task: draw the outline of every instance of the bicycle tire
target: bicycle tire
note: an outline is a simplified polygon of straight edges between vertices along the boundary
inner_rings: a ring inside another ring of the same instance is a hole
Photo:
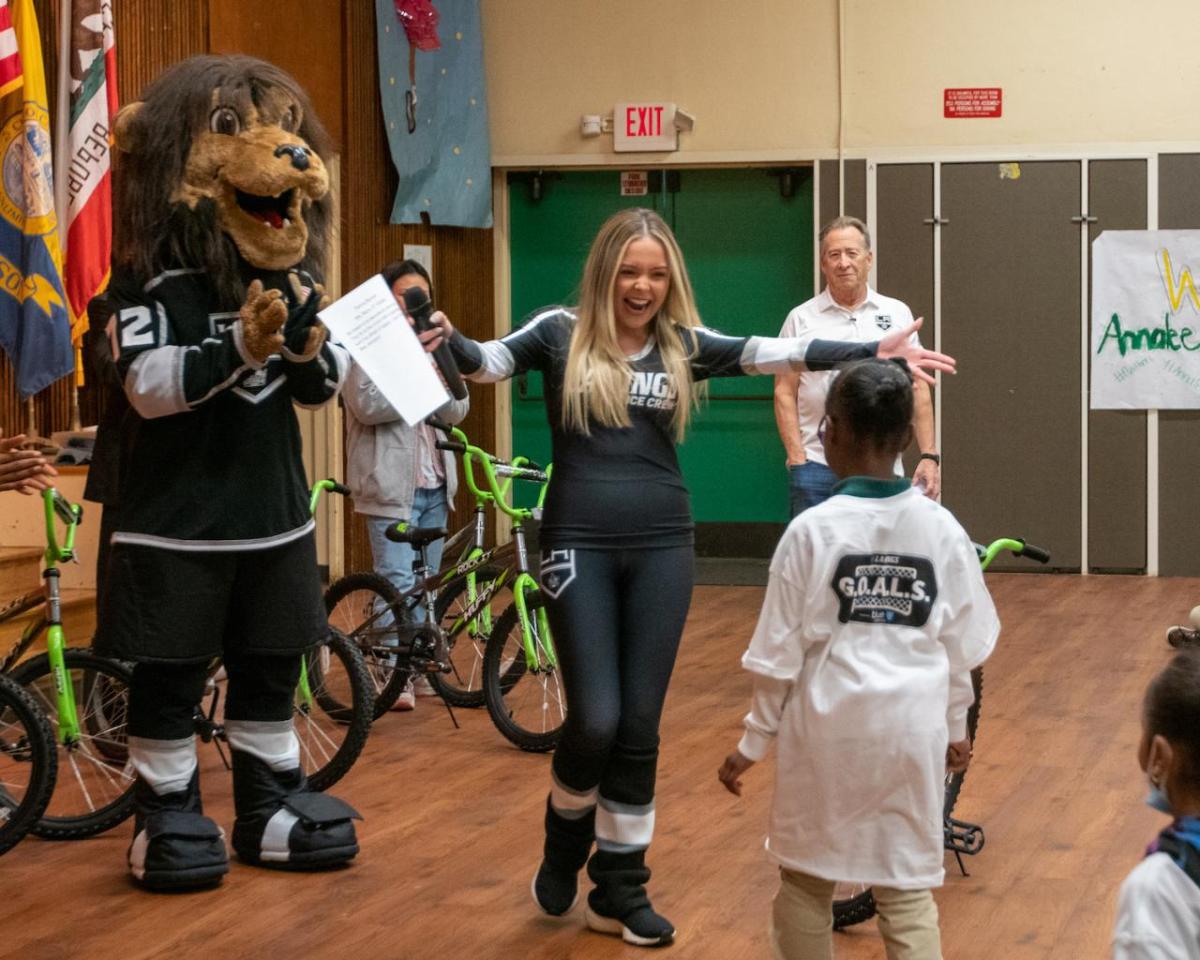
[[[505,586],[480,610],[473,622],[464,622],[457,632],[450,629],[467,607],[468,574],[459,574],[447,581],[439,591],[435,605],[435,613],[444,631],[450,655],[451,672],[430,674],[430,682],[439,695],[453,707],[477,708],[485,706],[485,693],[483,687],[483,664],[487,641],[495,624],[499,622],[499,614],[513,599]],[[486,564],[474,571],[477,586],[482,583],[491,583],[505,573],[505,568]]]
[[[0,675],[0,854],[6,852],[27,835],[42,816],[52,797],[57,771],[57,754],[53,729],[46,715],[35,700],[19,683],[5,675]],[[11,792],[20,788],[20,797]],[[27,769],[28,776],[20,775]]]
[[[92,837],[117,825],[132,815],[135,772],[128,757],[127,740],[128,701],[132,670],[123,662],[100,656],[86,649],[70,648],[64,650],[65,666],[76,694],[76,708],[82,736],[74,745],[57,744],[59,775],[49,805],[30,831],[43,839],[74,840]],[[57,729],[57,701],[48,654],[42,654],[19,665],[10,676],[28,690]]]
[[[836,931],[871,919],[876,913],[876,904],[870,887],[849,898],[835,899],[833,903],[833,926]],[[983,668],[979,665],[970,672],[975,699],[968,711],[967,720],[968,737],[973,745],[976,738],[982,699],[983,681]],[[966,771],[947,775],[943,803],[943,818],[950,818],[960,794]]]
[[[401,635],[395,627],[403,618],[404,598],[392,583],[373,571],[348,574],[334,582],[325,592],[325,604],[331,627],[350,640],[358,649],[364,660],[373,692],[373,719],[379,719],[393,706],[408,682],[407,659],[400,653]],[[368,623],[379,603],[391,608],[394,624],[379,626],[377,621]],[[330,702],[321,704],[328,711],[344,709],[349,705]],[[384,652],[394,638],[396,653],[390,654]]]
[[[337,782],[348,772],[361,753],[370,731],[374,698],[372,680],[359,650],[343,635],[332,629],[326,640],[305,655],[307,675],[316,710],[296,696],[293,713],[296,734],[300,744],[301,761],[310,787],[323,792]]]
[[[485,702],[493,723],[504,737],[525,752],[546,752],[552,750],[559,741],[566,714],[565,694],[556,667],[542,666],[540,659],[544,646],[535,635],[535,647],[539,656],[539,666],[532,678],[526,660],[516,602],[505,608],[488,641],[484,661],[484,680]],[[541,591],[533,590],[526,597],[526,604],[537,631],[535,612],[545,606]],[[528,723],[526,716],[540,717],[540,723]]]

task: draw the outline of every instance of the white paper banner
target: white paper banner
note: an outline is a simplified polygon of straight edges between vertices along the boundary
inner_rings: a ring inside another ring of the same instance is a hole
[[[1105,231],[1092,246],[1091,408],[1096,409],[1200,409],[1200,238],[1200,231]]]

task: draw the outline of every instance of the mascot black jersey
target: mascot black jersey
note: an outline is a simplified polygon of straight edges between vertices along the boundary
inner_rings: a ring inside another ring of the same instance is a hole
[[[535,313],[524,326],[499,340],[480,344],[456,332],[450,343],[463,372],[480,381],[501,380],[532,369],[543,372],[547,416],[552,433],[554,471],[546,499],[539,542],[553,547],[659,547],[691,544],[694,524],[675,449],[672,421],[678,394],[664,369],[659,348],[653,337],[637,356],[630,357],[629,427],[608,427],[592,422],[588,435],[563,428],[562,391],[568,350],[577,318],[571,311],[557,306]],[[727,336],[703,327],[682,331],[689,344],[693,380],[802,369],[827,369],[839,362],[874,355],[878,345],[818,340]]]
[[[167,270],[143,285],[121,271],[114,274],[109,294],[115,315],[112,324],[113,353],[132,407],[122,427],[127,436],[120,469],[121,520],[112,542],[195,551],[264,550],[296,539],[312,529],[299,429],[292,404],[320,405],[336,394],[349,359],[342,348],[326,342],[312,360],[298,364],[276,354],[259,364],[245,349],[239,312],[230,311],[203,270],[182,268]],[[259,278],[267,288],[282,290],[290,308],[295,305],[287,275],[281,271],[254,271],[243,279]],[[187,478],[186,483],[166,482],[168,477]],[[313,281],[303,274],[301,283],[310,288]]]

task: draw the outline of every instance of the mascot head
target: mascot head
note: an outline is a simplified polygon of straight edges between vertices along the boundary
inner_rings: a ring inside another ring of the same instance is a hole
[[[290,75],[269,63],[246,56],[197,56],[170,67],[146,89],[142,99],[120,110],[113,127],[118,154],[115,172],[115,262],[148,277],[174,266],[206,267],[220,286],[240,288],[239,258],[262,270],[279,270],[299,266],[320,277],[333,221],[326,163],[332,147],[304,92]]]

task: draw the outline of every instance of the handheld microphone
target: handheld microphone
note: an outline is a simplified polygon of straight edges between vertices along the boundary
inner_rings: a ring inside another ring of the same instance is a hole
[[[425,291],[417,285],[404,290],[403,296],[405,311],[412,320],[417,331],[422,332],[433,328],[430,318],[433,310],[433,305]],[[460,400],[466,399],[468,394],[448,344],[444,340],[432,353],[433,358],[454,398]]]

